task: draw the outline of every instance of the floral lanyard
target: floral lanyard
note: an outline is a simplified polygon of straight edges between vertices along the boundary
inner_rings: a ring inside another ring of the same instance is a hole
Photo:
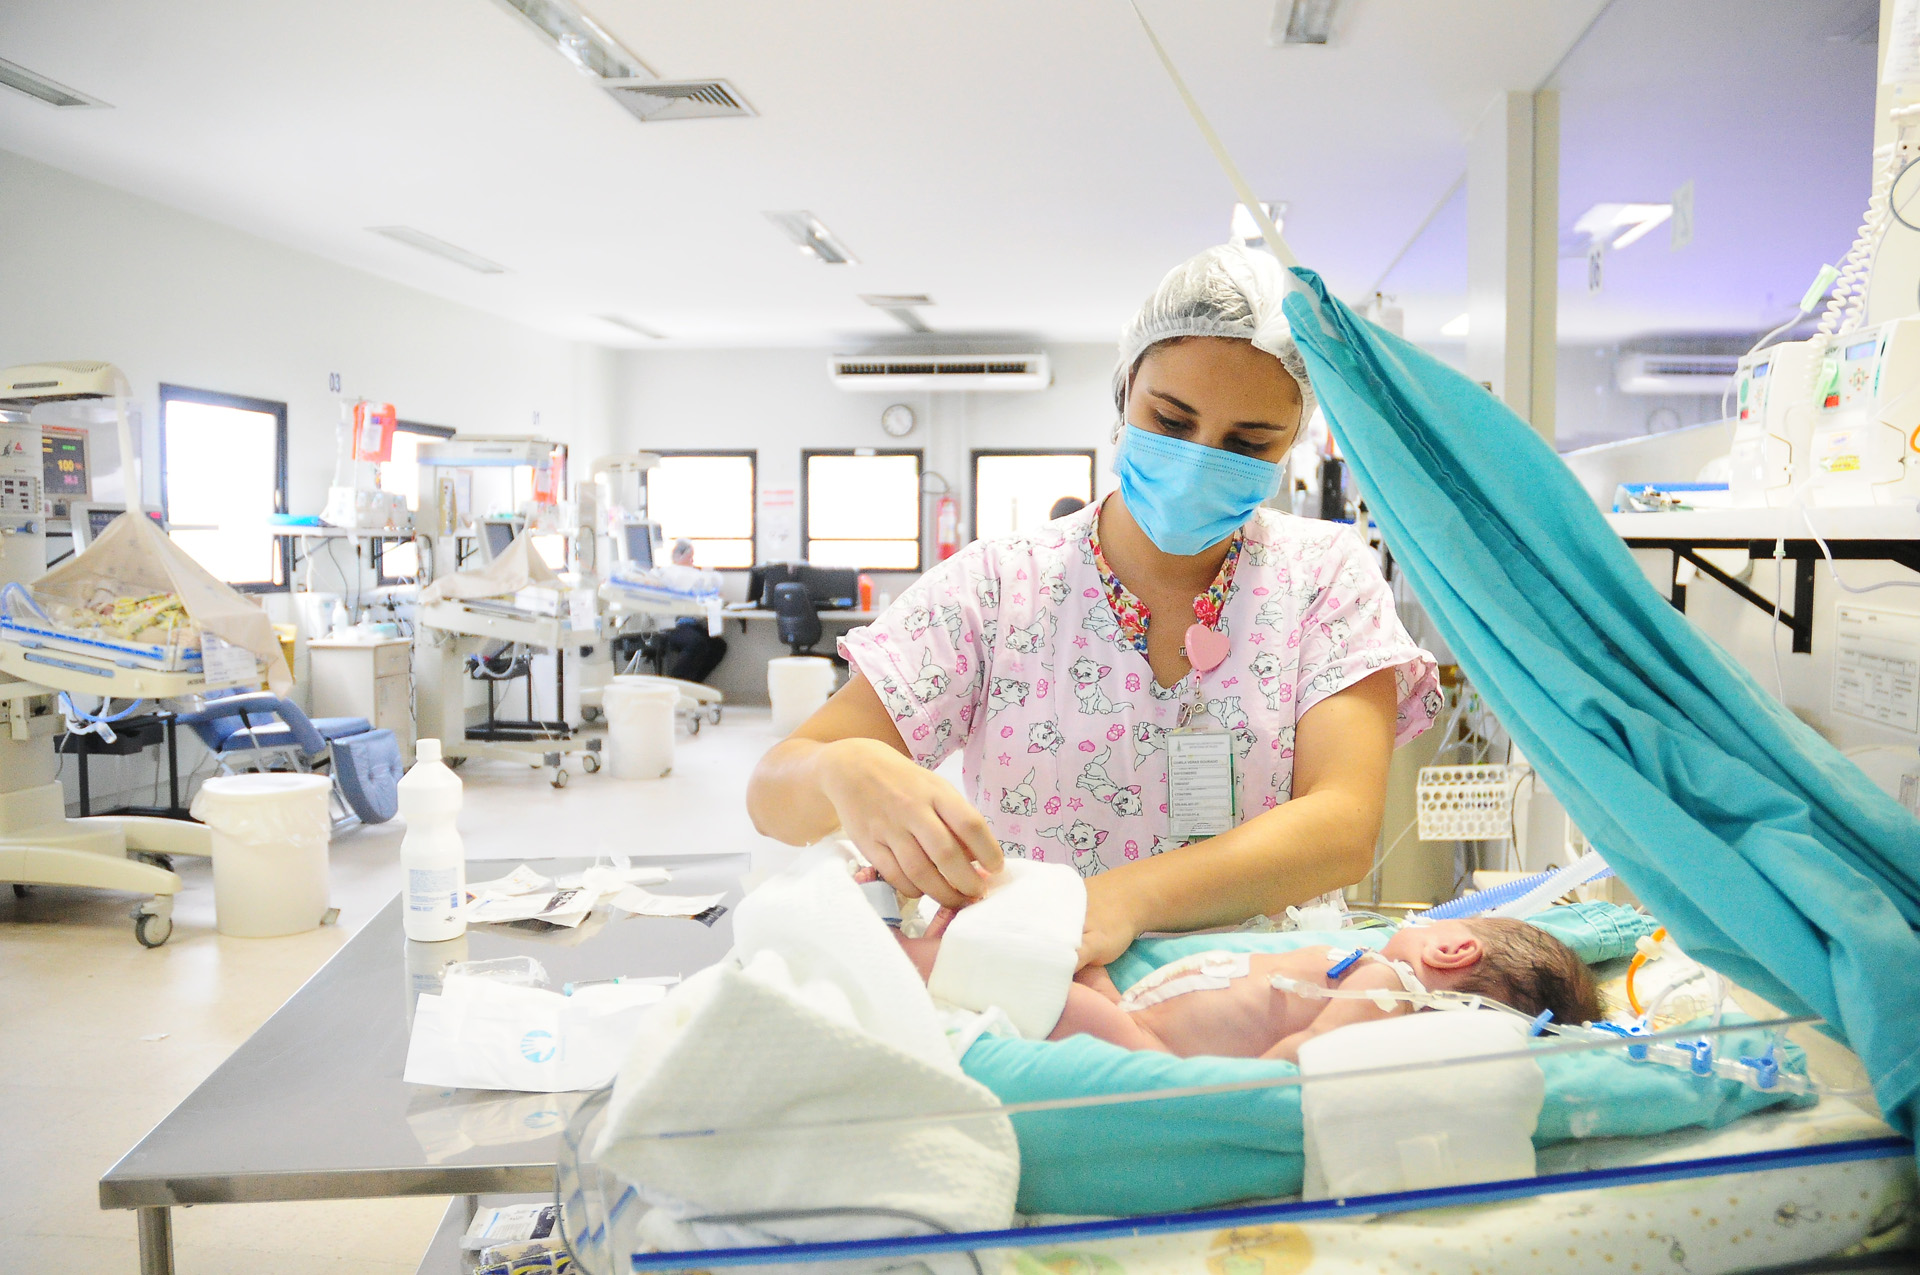
[[[1180,720],[1183,725],[1202,710],[1201,677],[1222,664],[1229,648],[1229,639],[1220,632],[1220,623],[1245,542],[1244,529],[1234,533],[1219,571],[1205,590],[1193,599],[1194,624],[1186,631],[1185,648],[1192,668],[1193,694],[1191,702],[1183,705]],[[1120,641],[1146,657],[1149,608],[1120,582],[1103,555],[1097,517],[1089,524],[1089,543],[1105,598],[1118,620]]]

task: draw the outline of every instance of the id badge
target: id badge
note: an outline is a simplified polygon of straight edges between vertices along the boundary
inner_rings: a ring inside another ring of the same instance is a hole
[[[1233,740],[1228,731],[1185,729],[1166,732],[1163,739],[1168,758],[1168,801],[1169,835],[1176,839],[1207,837],[1230,831],[1236,824],[1236,791]]]

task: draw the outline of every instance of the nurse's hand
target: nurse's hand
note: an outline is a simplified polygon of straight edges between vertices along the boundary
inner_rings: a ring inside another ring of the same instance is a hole
[[[1005,859],[985,819],[951,784],[877,740],[856,737],[833,740],[822,748],[817,761],[820,789],[837,812],[842,831],[895,889],[910,896],[929,895],[944,907],[959,907],[982,894],[981,874],[998,872]]]
[[[1087,880],[1087,911],[1079,957],[1079,968],[1108,965],[1126,951],[1142,930],[1132,902],[1125,889],[1126,879],[1107,872]]]

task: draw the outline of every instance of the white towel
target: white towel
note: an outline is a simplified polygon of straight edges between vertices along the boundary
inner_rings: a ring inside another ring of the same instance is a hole
[[[1057,1024],[1077,967],[1087,905],[1086,885],[1078,872],[1066,865],[1009,859],[978,901],[960,910],[948,925],[927,987],[936,999],[977,1012],[998,1006],[1026,1039],[1045,1039]]]
[[[902,1210],[954,1230],[996,1229],[1012,1223],[1019,1159],[1010,1121],[1002,1115],[845,1127],[834,1122],[877,1117],[996,1110],[994,1094],[962,1074],[911,963],[849,878],[842,860],[815,855],[758,887],[736,911],[737,958],[688,978],[650,1014],[616,1080],[595,1157],[658,1206],[648,1218],[647,1237],[671,1247],[739,1243],[747,1233],[723,1224],[682,1222],[692,1216],[809,1209],[864,1208]],[[755,1222],[753,1231],[785,1241],[844,1239],[923,1233],[927,1229],[896,1217],[853,1214]],[[659,1139],[651,1133],[719,1129],[716,1135]]]
[[[1310,1079],[1302,1087],[1306,1198],[1335,1198],[1535,1176],[1533,1135],[1544,1100],[1544,1076],[1536,1061],[1523,1057],[1504,1061],[1428,1068],[1383,1076],[1348,1079]],[[1307,1041],[1299,1051],[1300,1070],[1309,1078],[1410,1063],[1432,1063],[1491,1054],[1523,1054],[1527,1047],[1524,1021],[1492,1011],[1439,1011],[1412,1014],[1344,1027]]]

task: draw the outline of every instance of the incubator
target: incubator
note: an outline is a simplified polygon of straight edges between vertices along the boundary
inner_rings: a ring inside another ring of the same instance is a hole
[[[1022,1016],[964,1010],[920,979],[884,919],[843,867],[806,858],[752,891],[736,910],[733,954],[672,987],[643,1021],[611,1087],[577,1106],[562,1143],[555,1194],[575,1269],[584,1272],[743,1268],[866,1272],[918,1261],[936,1271],[1354,1271],[1403,1268],[1416,1249],[1426,1271],[1539,1270],[1543,1244],[1666,1270],[1677,1247],[1691,1272],[1727,1272],[1865,1247],[1899,1242],[1913,1213],[1912,1148],[1877,1119],[1866,1091],[1809,1064],[1807,1018],[1741,1010],[1669,941],[1636,951],[1654,921],[1611,904],[1550,908],[1529,921],[1566,937],[1603,983],[1605,1021],[1554,1025],[1483,1000],[1404,992],[1443,1011],[1402,1013],[1318,1036],[1291,1062],[1130,1051],[1084,1035],[1052,1040]],[[1123,992],[1243,963],[1251,953],[1299,951],[1354,969],[1384,940],[1381,931],[1146,937],[1107,969]],[[1044,955],[1019,952],[1018,925],[990,946],[999,969],[975,968],[1003,996],[1047,979]],[[1651,1017],[1628,1008],[1621,979],[1637,954],[1642,988],[1661,988]],[[1024,925],[1068,902],[1028,894],[1015,909]]]

